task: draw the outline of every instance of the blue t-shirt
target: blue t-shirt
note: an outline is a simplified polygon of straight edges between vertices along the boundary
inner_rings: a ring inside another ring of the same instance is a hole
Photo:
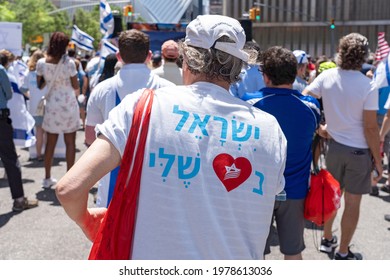
[[[277,120],[287,140],[287,157],[286,166],[284,174],[285,178],[285,190],[287,195],[287,199],[302,199],[306,197],[309,185],[310,169],[312,158],[311,147],[313,136],[320,122],[320,115],[319,102],[314,97],[308,96],[304,96],[296,90],[281,88],[266,88],[254,93],[247,93],[241,98],[245,101],[248,101],[258,108],[274,116]]]
[[[240,74],[240,81],[237,82],[231,85],[229,90],[232,95],[241,99],[243,95],[248,92],[254,92],[259,90],[265,87],[264,81],[262,76],[260,72],[259,71],[259,66],[257,65],[249,65],[248,67],[243,69]]]

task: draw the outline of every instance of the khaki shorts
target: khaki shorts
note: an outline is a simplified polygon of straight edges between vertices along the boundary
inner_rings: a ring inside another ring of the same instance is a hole
[[[285,201],[275,201],[273,218],[270,231],[264,251],[264,255],[271,253],[270,247],[273,243],[274,232],[272,229],[273,219],[276,222],[277,232],[280,248],[280,252],[285,255],[295,255],[301,253],[305,249],[304,238],[303,236],[305,223],[304,214],[304,203],[305,199],[288,199]]]
[[[371,153],[369,149],[363,149],[351,147],[338,143],[333,140],[329,140],[329,149],[326,158],[326,165],[328,170],[340,184],[340,187],[351,194],[368,194],[371,190],[371,176],[372,166]]]

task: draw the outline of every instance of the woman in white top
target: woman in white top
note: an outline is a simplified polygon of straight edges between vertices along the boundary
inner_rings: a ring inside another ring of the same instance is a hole
[[[56,180],[51,177],[51,168],[54,152],[58,137],[58,134],[63,133],[66,150],[66,161],[68,170],[72,167],[75,161],[75,144],[76,132],[80,126],[80,122],[79,109],[75,93],[79,88],[79,83],[77,77],[77,69],[74,61],[65,55],[69,41],[69,37],[61,32],[56,32],[51,35],[46,58],[40,59],[37,64],[37,82],[43,89],[41,82],[43,78],[50,87],[50,83],[54,83],[48,93],[42,127],[47,133],[47,139],[44,162],[45,168],[45,178],[43,181],[43,188],[49,188],[55,184]],[[56,71],[59,72],[56,78]]]

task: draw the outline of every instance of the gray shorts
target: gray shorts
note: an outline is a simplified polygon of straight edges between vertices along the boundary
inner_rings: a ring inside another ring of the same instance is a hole
[[[351,147],[338,143],[333,140],[329,140],[329,149],[326,158],[327,169],[340,184],[340,187],[351,194],[366,194],[371,192],[371,176],[372,166],[371,153],[369,149],[363,149]]]
[[[274,232],[272,228],[273,221],[275,220],[277,229],[277,235],[279,240],[280,252],[285,255],[295,255],[301,253],[305,249],[304,238],[303,236],[305,223],[304,214],[304,199],[288,199],[285,201],[275,201],[273,217],[270,230],[264,252],[264,255],[271,253],[270,247],[273,243],[272,240],[274,237]]]
[[[33,117],[35,121],[35,126],[42,126],[43,120],[43,116],[33,116]]]

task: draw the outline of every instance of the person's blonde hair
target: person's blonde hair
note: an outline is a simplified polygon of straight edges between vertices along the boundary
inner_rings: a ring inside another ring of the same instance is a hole
[[[37,61],[45,56],[43,52],[40,50],[36,50],[31,56],[28,62],[28,67],[30,71],[35,71],[36,69],[36,67]]]

